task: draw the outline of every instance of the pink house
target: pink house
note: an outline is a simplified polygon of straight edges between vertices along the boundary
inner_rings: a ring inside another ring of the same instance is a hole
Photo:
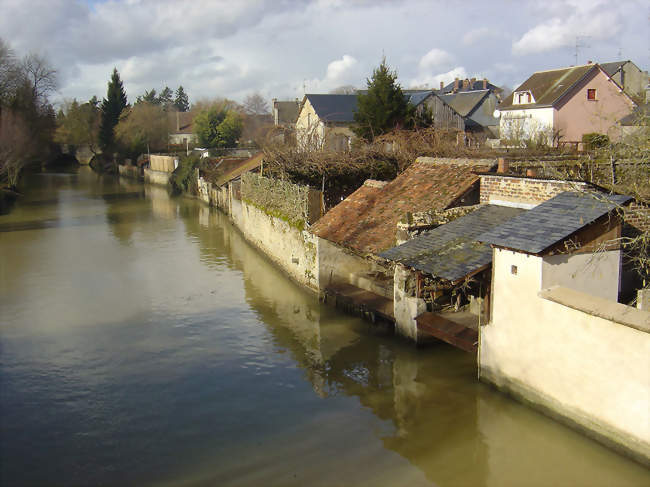
[[[532,140],[553,145],[564,142],[581,142],[583,134],[595,132],[609,135],[611,140],[617,140],[620,136],[615,123],[633,110],[636,105],[615,81],[597,64],[586,65],[536,72],[498,106],[500,114],[500,138],[507,143],[521,143],[527,140]]]

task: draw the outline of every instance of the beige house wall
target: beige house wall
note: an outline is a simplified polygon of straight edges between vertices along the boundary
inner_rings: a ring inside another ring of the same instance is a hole
[[[560,131],[561,141],[568,141],[581,142],[583,134],[595,132],[609,135],[611,139],[616,140],[620,138],[619,132],[615,130],[616,122],[631,112],[635,105],[622,91],[620,87],[605,74],[598,69],[590,80],[582,84],[568,100],[558,107],[557,122],[555,129]],[[596,100],[587,100],[587,89],[596,89]]]
[[[583,431],[591,436],[650,465],[650,332],[650,313],[565,288],[556,288],[553,295],[570,297],[565,304],[545,298],[542,289],[544,263],[543,258],[496,248],[493,260],[492,306],[490,323],[480,329],[479,354],[480,377],[502,389]]]
[[[299,147],[319,150],[323,149],[339,151],[349,150],[351,141],[355,136],[349,126],[338,124],[326,124],[320,119],[308,99],[306,99],[296,121],[296,136]]]
[[[618,298],[621,266],[621,250],[592,253],[574,254],[569,255],[565,254],[546,256],[542,259],[542,288],[546,289],[557,285],[596,296],[616,302]]]

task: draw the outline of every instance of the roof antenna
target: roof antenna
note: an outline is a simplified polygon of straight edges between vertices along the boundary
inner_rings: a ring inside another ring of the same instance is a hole
[[[306,79],[303,79],[303,95],[307,94],[306,93]]]
[[[576,36],[575,39],[575,61],[574,66],[578,66],[578,54],[580,49],[585,48],[589,48],[590,46],[583,41],[585,41],[591,37],[592,36],[586,36],[582,35],[584,36]]]

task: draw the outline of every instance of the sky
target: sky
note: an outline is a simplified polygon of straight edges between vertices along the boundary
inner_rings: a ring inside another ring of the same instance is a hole
[[[239,101],[256,91],[268,100],[301,98],[304,93],[325,93],[344,84],[365,89],[367,79],[385,56],[388,65],[397,72],[402,88],[425,87],[438,88],[440,81],[450,82],[456,77],[486,77],[496,85],[514,88],[536,71],[574,65],[578,38],[578,64],[630,59],[645,71],[650,65],[650,4],[645,0],[514,0],[475,1],[471,0],[167,0],[0,0],[0,37],[11,46],[18,57],[32,51],[45,56],[58,71],[59,90],[50,97],[55,102],[74,98],[84,102],[93,96],[104,97],[113,67],[117,67],[131,102],[146,90],[183,86],[192,101],[222,96]]]

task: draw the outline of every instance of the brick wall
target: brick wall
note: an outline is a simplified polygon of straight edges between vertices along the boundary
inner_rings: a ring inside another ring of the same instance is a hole
[[[580,182],[558,181],[508,176],[490,175],[480,175],[480,203],[487,203],[521,205],[537,205],[565,191],[587,190],[587,184]]]
[[[641,232],[650,232],[650,206],[638,204],[638,203],[633,202],[624,209],[624,219],[626,224]]]

